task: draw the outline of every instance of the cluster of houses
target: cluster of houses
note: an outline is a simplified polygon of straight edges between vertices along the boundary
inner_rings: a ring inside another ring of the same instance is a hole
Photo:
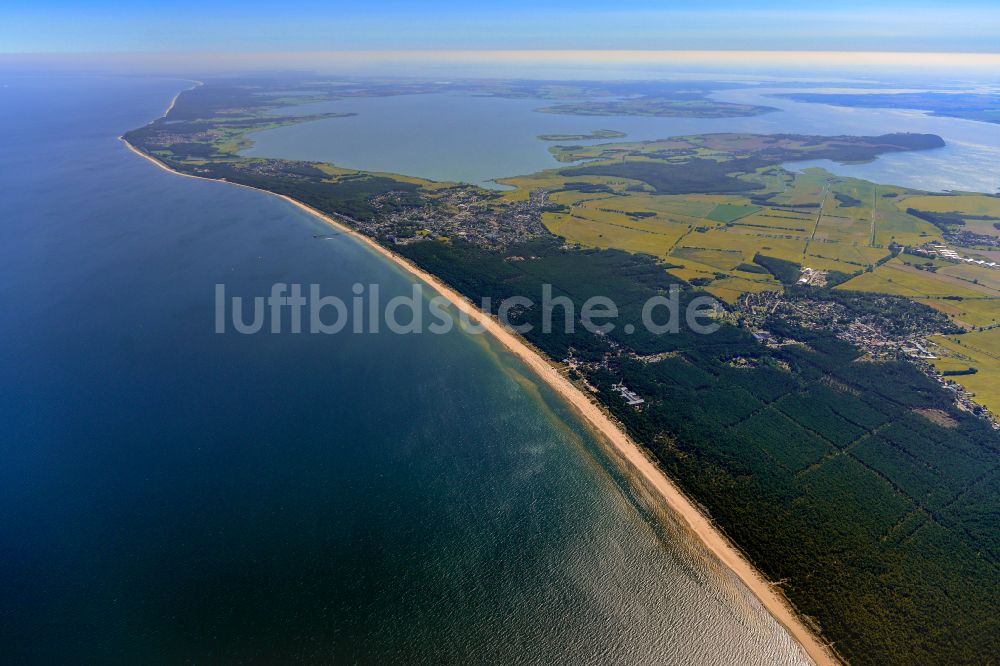
[[[803,267],[801,270],[801,275],[798,280],[798,284],[802,285],[821,286],[825,286],[827,282],[827,271],[816,269],[809,267]]]
[[[527,201],[499,202],[492,195],[472,187],[453,187],[439,193],[435,201],[419,207],[404,206],[398,191],[381,194],[371,198],[371,204],[380,214],[357,223],[358,229],[369,235],[388,237],[394,244],[401,245],[432,240],[461,239],[486,248],[501,248],[528,240],[548,233],[541,221],[541,214],[547,203],[548,193],[544,190],[532,191]]]
[[[637,407],[645,402],[644,399],[634,392],[626,387],[623,383],[617,383],[612,388],[617,392],[618,392],[629,406]]]

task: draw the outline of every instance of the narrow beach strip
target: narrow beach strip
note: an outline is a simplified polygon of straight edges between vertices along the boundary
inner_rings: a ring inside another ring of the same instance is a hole
[[[556,367],[515,333],[505,328],[494,318],[482,312],[461,294],[418,266],[337,219],[290,197],[259,188],[180,172],[140,150],[121,137],[122,141],[131,151],[168,172],[185,177],[238,186],[262,192],[282,199],[362,243],[422,281],[448,300],[455,307],[481,326],[565,400],[593,431],[606,441],[644,482],[659,495],[663,502],[700,543],[736,576],[759,600],[765,608],[803,648],[810,658],[820,666],[833,666],[841,663],[815,633],[809,629],[789,603],[653,461],[610,417],[604,410],[562,375]]]

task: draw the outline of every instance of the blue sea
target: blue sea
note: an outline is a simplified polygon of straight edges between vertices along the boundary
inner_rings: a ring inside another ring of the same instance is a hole
[[[368,334],[307,335],[214,333],[214,285],[225,284],[230,295],[265,296],[274,282],[315,283],[347,300],[353,283],[378,283],[385,297],[409,293],[411,278],[364,247],[329,230],[291,205],[263,193],[169,174],[128,151],[117,136],[162,114],[171,97],[192,83],[167,79],[0,76],[0,341],[0,662],[74,664],[244,663],[803,664],[805,655],[750,594],[628,483],[583,424],[518,362],[482,336]]]

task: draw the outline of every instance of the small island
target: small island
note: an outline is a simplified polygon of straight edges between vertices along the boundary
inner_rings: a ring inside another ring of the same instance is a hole
[[[615,139],[627,137],[627,134],[616,130],[599,129],[594,130],[587,134],[543,134],[537,136],[538,140],[555,142],[568,141],[579,141],[605,139]]]

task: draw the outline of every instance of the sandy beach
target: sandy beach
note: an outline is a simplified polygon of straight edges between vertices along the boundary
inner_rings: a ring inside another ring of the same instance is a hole
[[[449,300],[455,308],[467,314],[471,321],[480,323],[492,337],[514,354],[576,411],[594,432],[602,437],[632,469],[627,470],[648,488],[654,491],[695,537],[753,593],[767,610],[794,638],[816,664],[831,665],[841,663],[834,654],[802,620],[788,602],[712,523],[678,487],[603,409],[562,375],[557,368],[515,333],[505,328],[494,318],[483,313],[458,292],[404,258],[356,231],[340,220],[284,195],[236,183],[227,183],[267,193],[282,199],[359,241],[401,267]],[[123,143],[134,153],[163,169],[177,175],[215,182],[221,181],[179,172],[139,150],[122,138]]]

